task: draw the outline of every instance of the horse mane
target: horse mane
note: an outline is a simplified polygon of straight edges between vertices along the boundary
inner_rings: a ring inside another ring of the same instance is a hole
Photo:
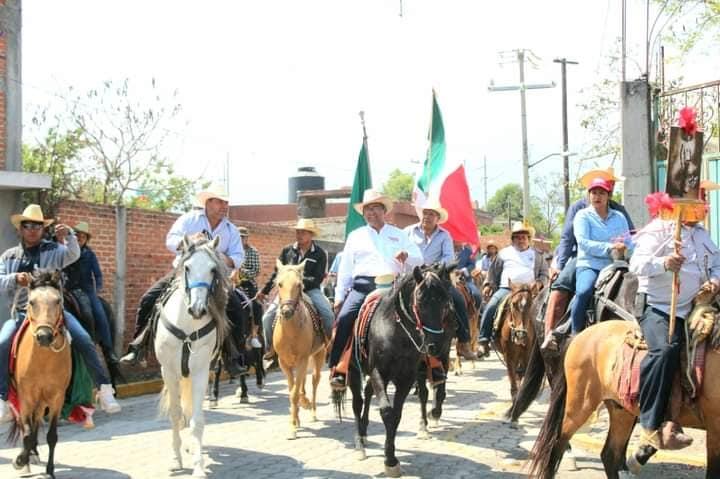
[[[217,334],[217,349],[221,347],[226,337],[231,332],[231,324],[226,314],[226,309],[228,301],[228,297],[232,290],[228,269],[219,253],[212,245],[213,241],[205,238],[187,240],[187,247],[182,243],[181,255],[174,273],[173,290],[182,286],[184,264],[187,259],[200,249],[204,250],[209,256],[216,266],[214,271],[213,286],[208,304],[209,314],[216,324]]]
[[[62,291],[61,273],[57,270],[49,269],[37,269],[32,274],[32,279],[29,285],[30,290],[42,287],[48,287],[53,288],[59,291]]]

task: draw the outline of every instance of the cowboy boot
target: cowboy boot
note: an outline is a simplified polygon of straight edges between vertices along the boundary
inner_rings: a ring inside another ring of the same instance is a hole
[[[461,357],[466,360],[473,361],[478,359],[474,352],[470,351],[469,342],[457,342],[456,351],[457,355]]]
[[[553,330],[566,311],[570,299],[570,295],[567,291],[559,290],[552,290],[549,295],[546,311],[545,322],[545,337],[540,350],[547,351],[558,351],[559,347],[558,340],[553,332]]]
[[[666,421],[662,426],[660,435],[661,445],[663,449],[672,450],[678,450],[690,446],[693,442],[693,438],[684,433],[680,425],[672,421]]]

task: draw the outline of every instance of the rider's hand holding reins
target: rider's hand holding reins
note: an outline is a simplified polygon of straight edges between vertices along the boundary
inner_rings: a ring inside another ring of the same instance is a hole
[[[560,270],[551,267],[549,270],[549,280],[551,283],[555,281],[560,272]]]
[[[396,253],[395,258],[399,263],[404,264],[408,257],[408,253],[405,251],[398,251],[400,252]]]
[[[707,292],[711,294],[713,296],[717,294],[720,289],[720,285],[714,281],[711,280],[706,282],[701,286],[701,292]]]
[[[30,274],[26,272],[21,272],[23,273],[16,273],[15,279],[18,286],[23,287],[28,287],[32,278]]]

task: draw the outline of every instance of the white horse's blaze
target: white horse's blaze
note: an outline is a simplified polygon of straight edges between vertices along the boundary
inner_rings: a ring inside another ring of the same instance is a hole
[[[193,477],[206,477],[202,452],[202,437],[204,426],[204,418],[202,406],[209,377],[209,367],[217,339],[217,334],[209,334],[193,342],[189,359],[189,378],[182,380],[181,367],[182,342],[170,333],[162,324],[158,324],[155,342],[156,357],[160,363],[164,386],[160,408],[171,420],[173,433],[172,447],[173,453],[171,468],[182,467],[182,459],[180,431],[189,422],[192,437]],[[212,320],[208,313],[208,300],[210,296],[210,288],[201,286],[188,287],[203,283],[213,285],[214,271],[217,266],[205,248],[198,248],[196,252],[185,261],[185,284],[175,290],[161,310],[161,314],[172,324],[188,334],[205,326]]]

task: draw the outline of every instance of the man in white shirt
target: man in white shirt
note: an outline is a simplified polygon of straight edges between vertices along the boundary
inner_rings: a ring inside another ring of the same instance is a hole
[[[198,193],[196,199],[198,204],[203,204],[205,209],[194,209],[184,214],[177,219],[167,234],[166,239],[166,246],[171,252],[176,254],[184,236],[204,235],[210,239],[220,238],[217,250],[230,270],[238,269],[244,262],[244,251],[241,238],[235,226],[227,219],[228,205],[228,197],[224,195],[219,186],[214,186],[209,190]],[[158,299],[169,286],[174,277],[174,270],[154,284],[142,297],[137,311],[134,335],[127,354],[120,361],[126,363],[135,363],[141,351],[142,338],[147,327],[155,305]],[[241,307],[231,293],[228,303],[228,310],[232,320],[236,310]],[[180,256],[176,256],[172,266],[176,266]]]
[[[666,423],[673,379],[680,366],[680,353],[685,321],[692,308],[694,298],[703,289],[716,294],[720,287],[720,252],[702,225],[697,221],[685,221],[682,226],[680,254],[675,253],[673,237],[674,233],[674,221],[655,218],[634,237],[635,249],[630,262],[630,270],[638,275],[639,283],[638,292],[645,295],[645,308],[639,323],[648,346],[648,353],[640,365],[640,422],[642,427],[641,444],[649,444],[656,448],[678,449],[692,444],[692,438],[682,433],[671,417]],[[673,277],[674,272],[679,273],[680,286],[677,301],[675,329],[672,340],[668,342],[670,305]]]
[[[483,295],[487,296],[492,289],[496,290],[484,310],[481,325],[481,336],[479,342],[480,354],[484,356],[489,355],[489,345],[497,309],[502,301],[510,292],[510,283],[525,284],[537,283],[538,290],[543,287],[548,277],[548,269],[547,264],[540,253],[529,245],[535,229],[525,225],[521,222],[514,222],[511,232],[511,238],[512,244],[499,252],[496,260],[492,263],[483,286]]]
[[[331,387],[336,388],[345,388],[345,375],[334,370],[351,335],[355,320],[367,295],[375,289],[375,277],[390,274],[398,275],[407,269],[423,264],[423,257],[418,247],[399,228],[385,223],[385,215],[392,207],[392,201],[387,197],[373,190],[369,189],[364,192],[363,201],[352,206],[364,217],[367,225],[353,231],[347,238],[338,272],[334,306],[337,316],[335,336],[330,355],[329,364],[331,371]]]

